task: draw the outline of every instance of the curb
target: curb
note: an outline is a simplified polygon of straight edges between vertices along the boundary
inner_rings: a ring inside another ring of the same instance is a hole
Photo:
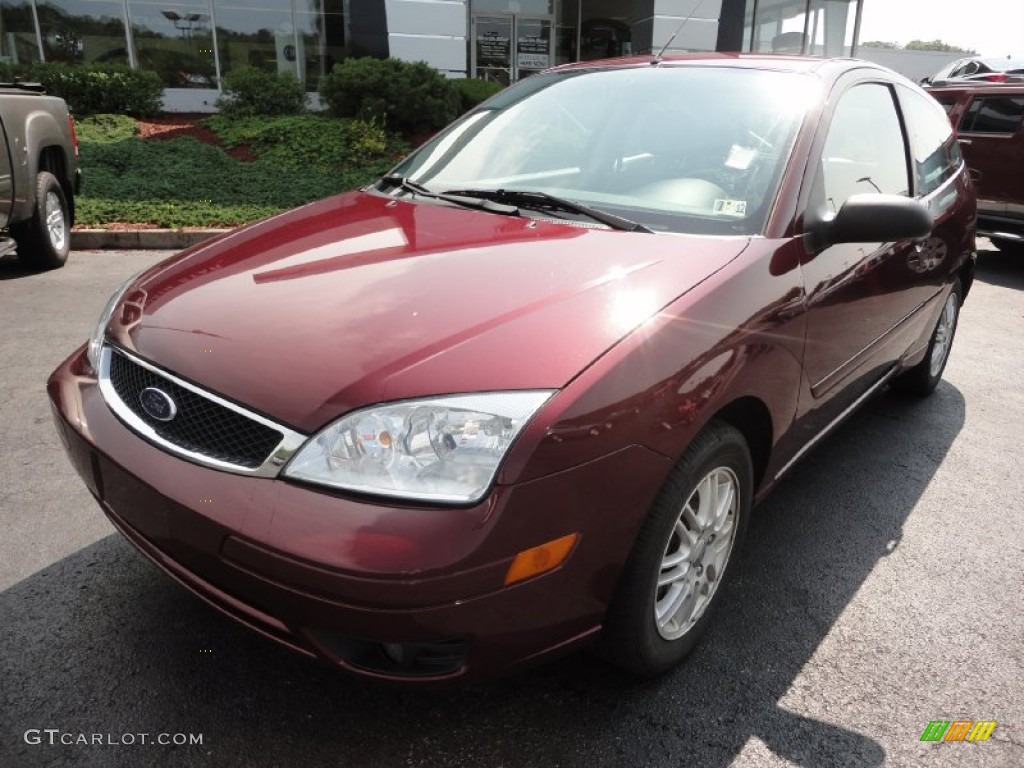
[[[111,249],[138,250],[154,249],[181,250],[231,230],[223,229],[186,230],[154,229],[126,230],[74,229],[71,232],[71,249],[78,250]]]

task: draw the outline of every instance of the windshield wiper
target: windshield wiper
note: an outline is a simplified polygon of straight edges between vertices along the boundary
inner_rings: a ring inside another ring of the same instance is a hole
[[[468,208],[476,209],[503,215],[520,215],[519,209],[513,205],[508,205],[490,198],[483,198],[470,195],[464,195],[452,196],[447,193],[436,193],[419,183],[402,176],[386,175],[381,178],[379,183],[392,187],[396,187],[416,197],[439,200]]]
[[[507,189],[490,190],[482,189],[468,189],[464,190],[448,190],[446,196],[464,196],[468,198],[489,199],[523,208],[538,210],[553,210],[582,215],[616,230],[636,232],[653,233],[651,229],[625,218],[576,202],[555,196],[542,191]]]

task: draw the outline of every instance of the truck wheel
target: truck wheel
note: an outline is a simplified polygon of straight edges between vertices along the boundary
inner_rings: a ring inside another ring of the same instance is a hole
[[[70,217],[68,204],[64,191],[55,177],[48,172],[39,171],[35,187],[35,211],[31,219],[11,226],[11,231],[16,242],[18,258],[31,267],[42,270],[58,268],[65,264],[70,250]]]

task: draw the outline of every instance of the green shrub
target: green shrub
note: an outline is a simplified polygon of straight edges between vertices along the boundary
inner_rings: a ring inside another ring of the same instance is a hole
[[[203,121],[229,148],[247,144],[260,160],[282,170],[299,171],[305,168],[326,172],[337,172],[343,169],[357,168],[391,159],[406,149],[390,139],[381,127],[363,121],[316,115],[234,118],[218,114]]]
[[[76,119],[76,133],[81,143],[102,143],[119,141],[133,137],[139,133],[139,128],[135,120],[129,116],[110,114],[102,114]]]
[[[294,76],[288,73],[274,73],[251,67],[244,67],[234,70],[221,79],[225,95],[216,101],[216,105],[223,114],[234,117],[292,115],[303,113],[306,108],[306,95],[304,87]]]
[[[389,138],[383,127],[376,120],[367,120],[353,119],[345,122],[348,143],[353,153],[364,157],[375,158],[382,157],[386,154],[394,154],[395,148],[390,146]]]
[[[443,127],[460,113],[461,97],[455,87],[435,69],[422,62],[410,63],[395,59],[351,58],[336,65],[331,73],[321,79],[319,90],[321,97],[332,114],[341,117],[352,117],[375,122],[390,129],[411,133]]]
[[[481,79],[466,78],[453,80],[451,82],[459,92],[461,99],[462,111],[467,112],[502,90],[502,85]]]
[[[67,102],[76,116],[106,113],[145,116],[156,114],[161,111],[163,86],[158,76],[152,72],[132,69],[125,65],[112,63],[98,64],[69,65],[61,62],[38,62],[25,67],[18,68],[22,79],[41,83],[48,93],[61,97]]]
[[[320,115],[232,118],[219,113],[203,121],[227,146],[249,146],[256,158],[254,162],[244,162],[226,153],[222,147],[199,143],[190,138],[143,140],[136,137],[132,119],[108,114],[78,121],[82,165],[88,180],[83,195],[76,200],[76,220],[86,226],[102,226],[115,222],[145,223],[167,227],[198,226],[234,226],[367,183],[388,170],[405,147],[375,125]]]

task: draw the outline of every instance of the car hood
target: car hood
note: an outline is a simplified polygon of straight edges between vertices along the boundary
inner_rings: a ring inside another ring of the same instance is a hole
[[[175,373],[303,431],[311,432],[350,409],[378,402],[455,392],[559,388],[647,318],[738,256],[750,239],[632,233],[478,212],[431,203],[393,200],[368,193],[354,192],[314,203],[204,243],[145,272],[128,292],[108,331],[119,344]]]

